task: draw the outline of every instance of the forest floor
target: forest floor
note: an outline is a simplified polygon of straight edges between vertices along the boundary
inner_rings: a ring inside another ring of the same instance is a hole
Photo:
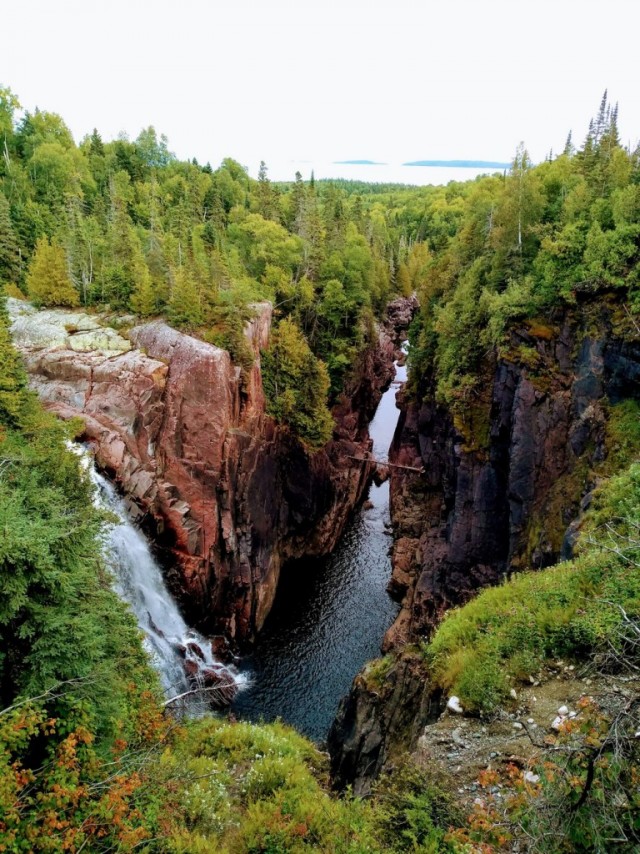
[[[584,671],[557,660],[534,678],[532,684],[516,688],[511,703],[486,719],[445,711],[436,722],[425,727],[413,757],[417,764],[448,783],[447,787],[464,810],[471,811],[478,798],[486,792],[478,779],[485,768],[503,772],[509,764],[521,768],[524,776],[543,757],[549,738],[557,734],[556,728],[563,718],[580,716],[579,700],[590,697],[603,709],[619,707],[621,701],[637,697],[640,692],[640,677],[624,675],[605,675]],[[501,798],[503,786],[497,782],[489,791],[498,802]]]

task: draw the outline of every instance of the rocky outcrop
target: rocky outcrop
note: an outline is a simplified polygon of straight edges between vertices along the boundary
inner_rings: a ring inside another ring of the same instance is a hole
[[[223,634],[240,642],[251,639],[263,624],[275,596],[281,564],[290,558],[327,553],[334,547],[351,512],[364,493],[374,468],[366,459],[370,446],[366,425],[393,373],[394,342],[383,329],[376,344],[365,352],[335,410],[335,438],[321,451],[312,455],[284,429],[278,427],[265,414],[258,354],[268,341],[272,306],[259,303],[245,332],[256,356],[253,368],[244,371],[233,364],[227,352],[180,333],[158,321],[133,327],[126,336],[104,326],[98,317],[59,311],[37,312],[20,302],[9,300],[15,340],[24,355],[31,382],[47,406],[64,418],[82,417],[85,437],[94,446],[97,463],[116,480],[165,554],[169,582],[193,622],[207,632]],[[73,346],[82,334],[82,346]]]
[[[640,345],[620,334],[620,313],[613,302],[608,311],[565,313],[548,326],[535,324],[513,331],[509,349],[481,367],[484,381],[478,396],[463,413],[454,413],[436,402],[432,376],[420,377],[414,397],[401,399],[401,414],[391,453],[391,461],[404,467],[391,468],[391,509],[394,529],[392,593],[403,603],[398,618],[385,637],[382,649],[396,660],[383,684],[373,691],[360,676],[341,708],[331,738],[333,776],[340,785],[350,783],[362,791],[400,743],[409,750],[416,734],[429,722],[435,695],[409,649],[428,636],[447,609],[465,602],[483,586],[494,584],[516,569],[546,567],[569,553],[577,518],[607,456],[607,425],[611,405],[630,397],[640,399]],[[397,708],[413,722],[408,727],[398,719]]]

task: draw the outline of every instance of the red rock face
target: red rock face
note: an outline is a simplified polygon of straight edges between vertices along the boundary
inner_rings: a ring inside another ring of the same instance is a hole
[[[353,508],[362,496],[372,472],[372,464],[351,459],[365,457],[370,445],[366,427],[384,388],[392,378],[394,345],[388,333],[381,332],[377,345],[365,353],[335,411],[336,426],[333,441],[313,455],[265,415],[258,351],[267,344],[272,307],[262,303],[246,334],[256,353],[255,365],[244,378],[225,351],[175,331],[162,322],[145,323],[128,333],[135,350],[119,355],[77,351],[16,340],[24,355],[32,384],[48,407],[64,418],[82,416],[86,436],[94,445],[97,464],[112,476],[137,509],[167,557],[168,580],[192,622],[205,631],[243,642],[251,639],[261,627],[273,603],[282,563],[289,558],[327,553],[334,547]]]

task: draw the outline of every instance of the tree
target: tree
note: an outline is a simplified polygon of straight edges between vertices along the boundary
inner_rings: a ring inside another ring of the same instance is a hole
[[[296,436],[311,449],[319,449],[332,437],[333,420],[326,404],[330,383],[329,375],[324,363],[314,356],[302,333],[293,321],[287,319],[282,321],[273,336],[269,350],[263,353],[262,361],[264,386],[267,397],[267,411],[277,421],[288,425]]]
[[[5,282],[17,283],[20,278],[20,252],[11,220],[9,205],[4,196],[0,193],[0,283]]]
[[[267,168],[265,162],[261,160],[258,175],[258,184],[256,193],[257,199],[257,212],[266,219],[277,221],[279,220],[279,214],[277,200],[277,192],[271,183],[267,175]]]
[[[0,301],[0,363],[2,367],[0,371],[0,424],[7,426],[15,425],[19,421],[24,401],[24,392],[27,386],[26,377],[21,360],[17,353],[13,348],[9,328],[9,323],[4,306],[3,301]]]
[[[27,288],[29,296],[37,305],[52,306],[65,306],[74,307],[80,304],[79,295],[74,287],[68,274],[64,249],[56,243],[50,244],[48,238],[44,237],[38,240],[35,252],[31,262],[27,276]]]
[[[130,304],[132,309],[143,316],[149,316],[154,314],[158,311],[156,291],[153,286],[152,278],[146,265],[141,265],[138,278],[135,285],[134,290],[130,298]]]
[[[203,316],[199,292],[192,278],[185,267],[181,266],[173,274],[173,286],[168,308],[168,315],[173,324],[183,327],[192,327],[197,326],[203,322]]]
[[[14,148],[14,115],[16,111],[20,109],[19,101],[9,88],[4,88],[0,87],[0,175],[5,174],[9,169]]]

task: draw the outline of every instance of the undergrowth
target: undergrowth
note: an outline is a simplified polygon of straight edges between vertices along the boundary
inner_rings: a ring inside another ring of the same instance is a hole
[[[634,463],[623,473],[607,481],[595,492],[592,507],[585,520],[577,558],[542,571],[519,574],[498,587],[488,589],[462,608],[449,611],[424,653],[437,685],[460,697],[465,708],[487,713],[494,710],[508,695],[514,680],[525,680],[542,666],[547,658],[563,656],[582,660],[615,640],[623,617],[620,608],[629,616],[640,616],[640,532],[637,520],[640,516],[640,464]]]

